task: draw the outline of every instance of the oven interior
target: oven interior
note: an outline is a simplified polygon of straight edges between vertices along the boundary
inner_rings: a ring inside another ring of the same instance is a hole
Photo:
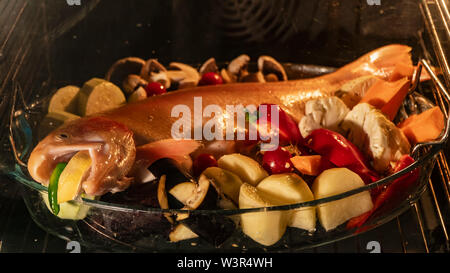
[[[0,168],[9,168],[14,160],[7,139],[8,112],[14,88],[22,89],[24,104],[31,103],[59,87],[68,84],[80,85],[90,77],[101,77],[116,60],[130,56],[138,56],[144,59],[157,58],[162,64],[176,61],[199,65],[212,56],[219,62],[226,62],[243,53],[254,59],[263,54],[273,56],[277,61],[338,67],[375,48],[390,43],[409,44],[413,49],[413,59],[426,58],[432,65],[441,67],[443,84],[450,87],[450,82],[446,60],[450,50],[448,26],[450,22],[448,15],[448,1],[371,0],[327,1],[288,0],[274,1],[242,0],[204,1],[160,0],[104,1],[100,0],[34,1],[19,0],[0,2],[0,82],[1,155]],[[439,154],[429,183],[423,195],[405,213],[379,228],[355,237],[304,251],[311,252],[365,252],[376,251],[371,242],[378,242],[382,252],[448,252],[450,170],[447,163],[448,153],[447,149]],[[21,187],[2,175],[0,186],[0,252],[67,252],[66,242],[40,229],[31,219],[21,198]],[[439,99],[428,93],[432,101]]]

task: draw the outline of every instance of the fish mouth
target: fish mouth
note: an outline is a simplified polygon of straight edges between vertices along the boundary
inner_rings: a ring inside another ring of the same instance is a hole
[[[52,172],[58,163],[69,162],[75,154],[81,151],[87,151],[92,159],[92,166],[95,166],[98,153],[103,152],[107,145],[103,142],[89,142],[91,143],[73,144],[67,145],[39,144],[32,152],[28,161],[28,170],[32,178],[36,181],[46,186],[48,185]],[[92,174],[93,168],[89,168],[87,175],[84,177],[90,177]]]

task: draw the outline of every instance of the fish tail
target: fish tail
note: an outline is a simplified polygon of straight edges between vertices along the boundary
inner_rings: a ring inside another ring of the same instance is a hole
[[[351,75],[345,77],[357,77],[369,75],[372,75],[387,81],[394,81],[404,77],[411,78],[414,72],[414,67],[412,62],[411,53],[412,48],[406,45],[396,44],[390,44],[392,45],[387,45],[374,50],[364,55],[355,61],[341,68],[341,71]]]

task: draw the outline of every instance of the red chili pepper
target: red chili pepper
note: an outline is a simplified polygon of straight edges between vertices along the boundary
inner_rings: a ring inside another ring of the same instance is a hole
[[[389,203],[392,207],[394,201],[400,201],[404,199],[408,193],[411,186],[417,182],[419,177],[420,172],[419,169],[414,169],[414,170],[398,178],[389,184],[375,199],[373,208],[368,212],[356,217],[352,218],[347,224],[347,228],[352,229],[350,228],[360,227],[368,220],[370,216],[381,207]],[[399,160],[394,168],[393,173],[398,172],[412,164],[414,160],[411,156],[407,155],[403,155]]]
[[[321,155],[332,163],[338,167],[346,167],[359,175],[363,180],[367,184],[377,181],[379,177],[377,173],[371,169],[365,156],[361,153],[357,147],[340,134],[330,130],[322,128],[313,131],[305,138],[304,143],[308,148]]]
[[[297,123],[282,109],[278,105],[272,104],[261,104],[258,108],[258,113],[261,113],[261,107],[266,106],[267,111],[259,117],[258,122],[258,131],[260,135],[267,135],[268,131],[269,133],[273,124],[271,124],[271,107],[273,106],[277,107],[279,119],[278,118],[279,144],[281,146],[285,146],[291,144],[296,144],[302,142],[303,139],[300,133]],[[262,130],[261,127],[262,125],[266,125],[266,129]]]

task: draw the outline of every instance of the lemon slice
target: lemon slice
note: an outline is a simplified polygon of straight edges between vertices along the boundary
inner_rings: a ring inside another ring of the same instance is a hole
[[[66,202],[75,199],[78,195],[82,181],[86,173],[91,166],[92,161],[87,151],[81,151],[74,155],[65,168],[61,174],[59,179],[58,186],[57,196],[58,204]]]

